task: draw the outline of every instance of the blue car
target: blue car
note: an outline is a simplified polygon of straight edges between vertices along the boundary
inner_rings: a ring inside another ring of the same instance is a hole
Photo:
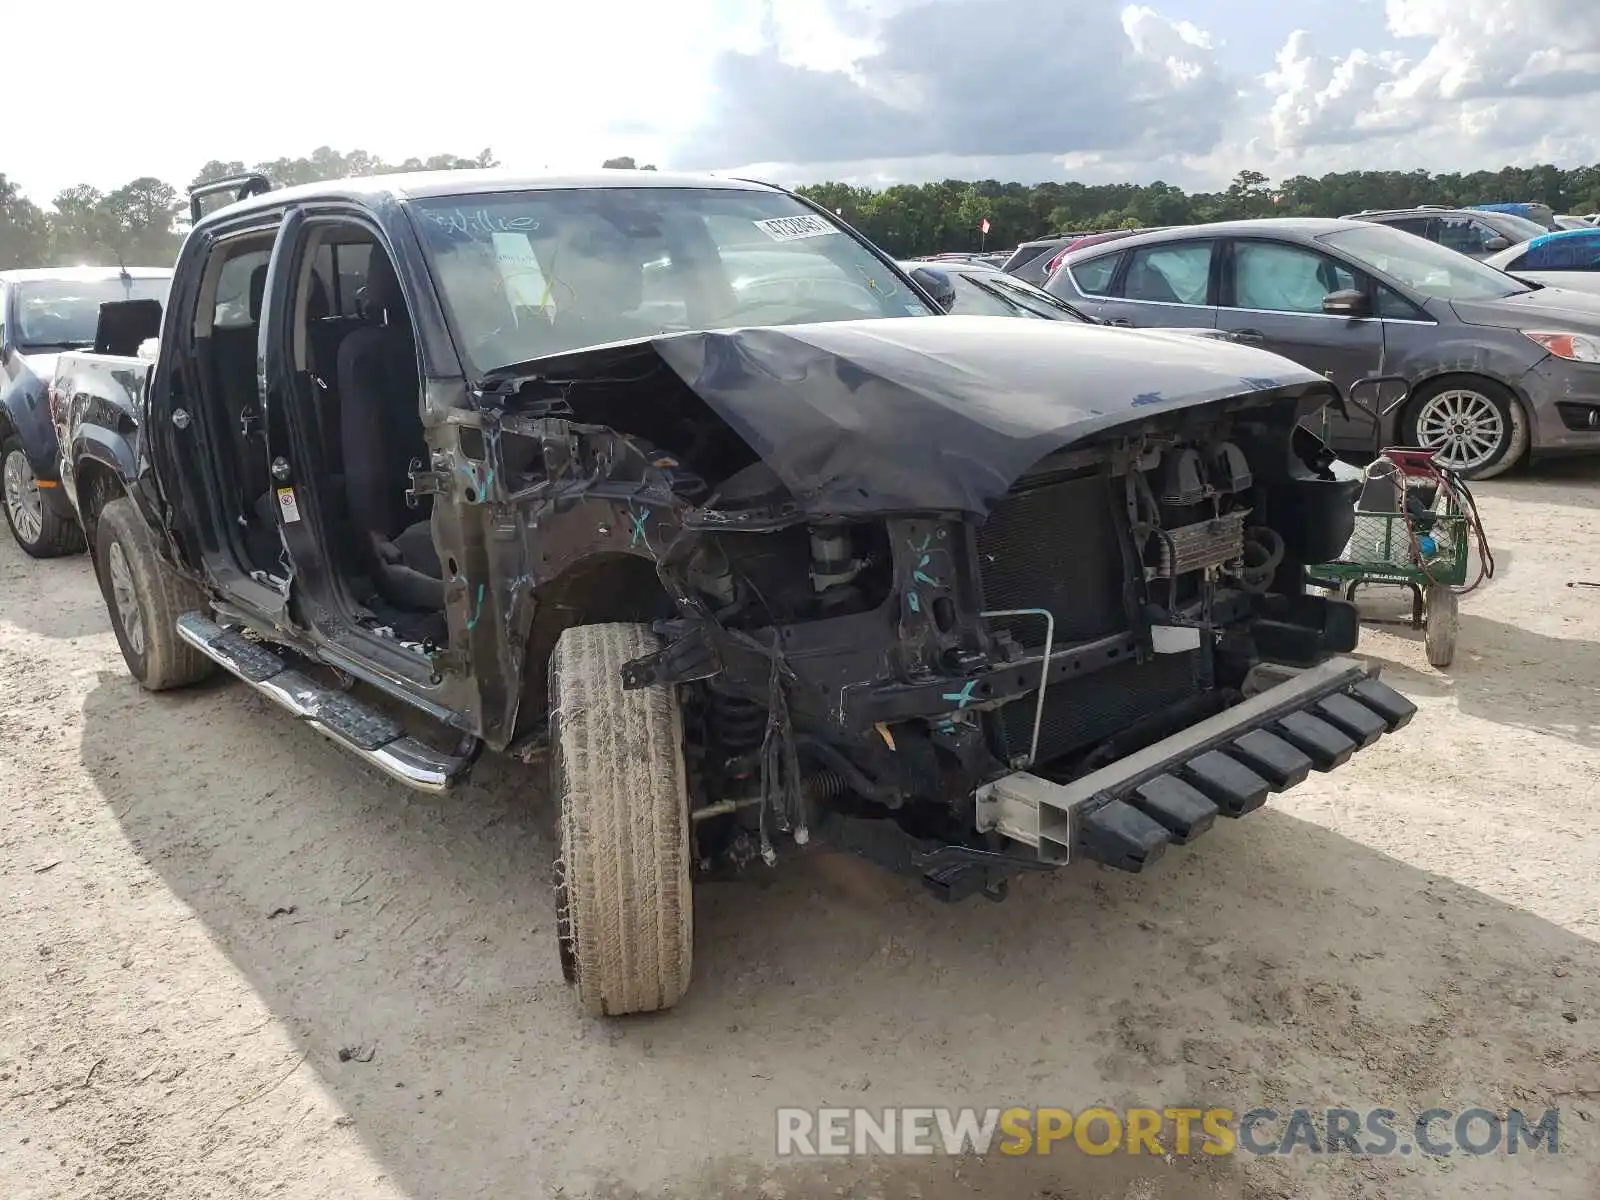
[[[18,544],[32,557],[45,558],[83,551],[84,543],[71,503],[60,492],[59,451],[48,403],[48,391],[58,353],[95,347],[102,303],[139,299],[165,305],[172,274],[170,268],[53,268],[0,271],[0,479],[6,523]]]

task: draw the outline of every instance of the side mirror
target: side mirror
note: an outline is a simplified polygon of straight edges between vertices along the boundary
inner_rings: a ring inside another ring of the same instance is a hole
[[[148,338],[141,342],[137,350],[137,357],[141,360],[151,362],[156,360],[159,347],[159,338]]]
[[[1489,238],[1483,243],[1483,248],[1485,252],[1492,253],[1507,249],[1512,244],[1509,239],[1503,236],[1496,235]]]
[[[1368,300],[1364,292],[1351,289],[1345,289],[1326,294],[1322,302],[1322,310],[1325,314],[1353,318],[1365,317],[1370,315]]]
[[[942,270],[931,267],[916,267],[911,272],[912,279],[932,296],[941,311],[948,313],[953,309],[956,299],[956,293],[953,283],[947,273]]]

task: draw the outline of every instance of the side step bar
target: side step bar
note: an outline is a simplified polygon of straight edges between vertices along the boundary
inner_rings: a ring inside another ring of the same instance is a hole
[[[443,792],[464,775],[472,759],[442,753],[407,735],[399,722],[343,693],[314,682],[266,647],[197,613],[186,613],[176,621],[180,637],[239,678],[307,724],[393,778],[417,790],[433,793]]]
[[[1297,786],[1313,771],[1331,772],[1384,735],[1405,727],[1417,710],[1412,703],[1376,678],[1376,668],[1351,658],[1336,658],[1292,677],[1176,734],[1079,779],[1061,785],[1022,771],[996,780],[977,790],[977,828],[995,831],[1031,850],[1039,862],[1056,865],[1083,858],[1134,873],[1158,859],[1169,844],[1185,844],[1209,829],[1217,816],[1237,818],[1261,808],[1269,794]]]

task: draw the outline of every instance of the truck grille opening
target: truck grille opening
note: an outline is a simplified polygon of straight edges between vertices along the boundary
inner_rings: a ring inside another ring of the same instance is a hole
[[[997,503],[977,534],[980,572],[986,609],[1045,608],[1055,616],[1057,649],[1129,630],[1122,592],[1123,562],[1118,532],[1112,520],[1107,478],[1089,475],[1017,491]],[[1086,750],[1141,719],[1192,697],[1200,691],[1200,651],[1158,656],[1146,662],[1128,661],[1051,687],[1047,693],[1036,762],[1045,763]],[[1035,699],[1030,695],[1004,706],[995,716],[993,730],[998,749],[1007,759],[1029,751]],[[993,621],[1031,652],[1043,649],[1044,621],[1034,618],[1004,618]]]

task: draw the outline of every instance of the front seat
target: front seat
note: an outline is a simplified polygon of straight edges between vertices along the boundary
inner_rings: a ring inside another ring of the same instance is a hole
[[[340,439],[348,513],[362,556],[380,596],[399,607],[416,611],[441,611],[445,605],[442,572],[430,533],[425,499],[416,509],[406,506],[410,461],[428,455],[419,418],[420,384],[415,344],[399,282],[386,253],[373,247],[363,314],[366,323],[343,339],[337,357]]]

